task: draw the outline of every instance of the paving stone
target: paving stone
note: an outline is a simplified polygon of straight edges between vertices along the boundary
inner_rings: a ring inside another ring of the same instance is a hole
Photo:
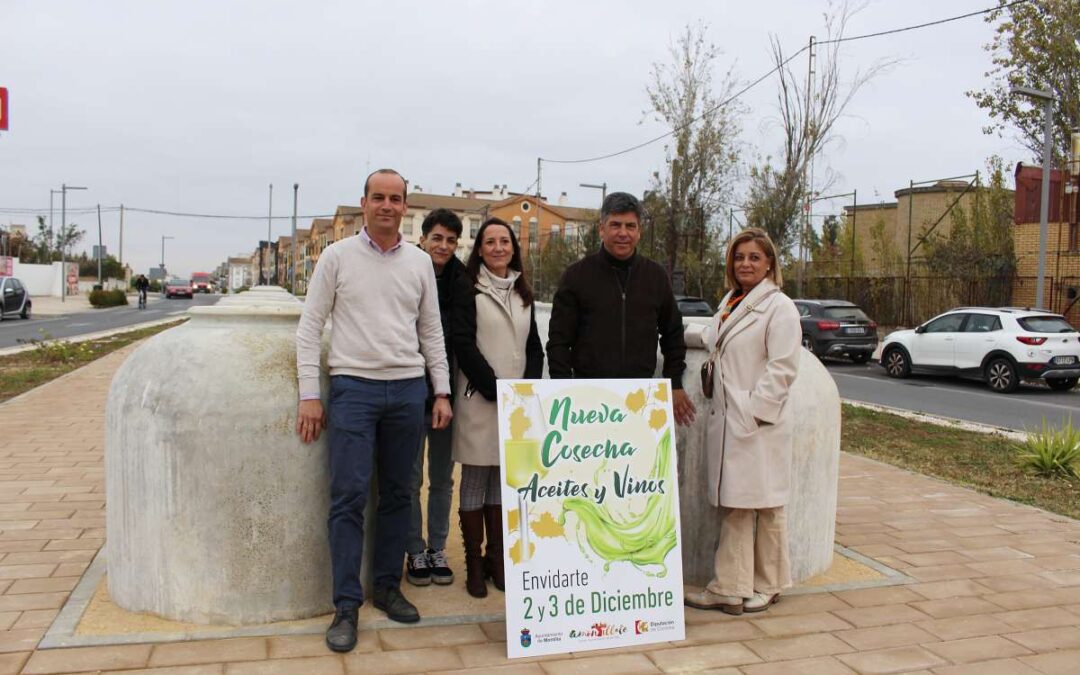
[[[0,631],[0,653],[27,651],[35,648],[38,642],[45,633],[45,628],[38,627],[36,628],[24,628]]]
[[[369,675],[374,672],[384,675],[411,674],[424,672],[432,668],[432,664],[437,664],[437,668],[441,670],[463,669],[464,665],[455,650],[447,649],[430,648],[426,649],[404,650],[364,653],[348,653],[344,659],[347,673],[351,675]]]
[[[771,607],[768,611],[768,616],[789,616],[797,614],[804,614],[826,612],[841,609],[851,609],[850,605],[832,593],[809,593],[798,595],[782,595],[779,602]]]
[[[422,627],[412,628],[388,629],[378,631],[379,639],[383,650],[420,649],[430,647],[447,647],[456,645],[487,642],[487,637],[478,625],[472,624]]]
[[[928,619],[928,615],[911,606],[904,604],[875,606],[835,611],[834,614],[857,628],[877,626],[900,623],[908,623]]]
[[[485,635],[491,640],[505,642],[506,640],[506,626],[505,621],[498,621],[496,622],[488,622],[480,624],[480,628],[484,631]]]
[[[843,630],[854,627],[851,624],[832,614],[826,613],[816,613],[786,617],[764,618],[751,619],[752,623],[768,635],[774,637],[779,636],[826,632],[837,630]]]
[[[968,579],[958,580],[942,581],[913,584],[905,587],[929,600],[969,596],[981,596],[994,592],[980,582]]]
[[[869,588],[835,592],[834,596],[853,607],[865,607],[896,604],[906,603],[925,599],[925,597],[916,593],[906,586],[890,586],[886,587]]]
[[[160,644],[155,646],[148,665],[156,667],[162,666],[257,660],[267,658],[267,642],[265,638],[241,638],[239,639],[195,641]]]
[[[1080,650],[1062,650],[1044,654],[1040,654],[1032,656],[1020,657],[1020,662],[1035,669],[1039,672],[1048,675],[1075,675],[1077,671],[1077,664],[1080,664]]]
[[[52,577],[48,578],[20,579],[16,580],[6,592],[7,594],[12,595],[30,593],[39,593],[61,591],[70,591],[76,587],[80,577]]]
[[[1080,626],[1073,625],[1050,628],[1044,628],[1015,633],[1007,633],[1005,637],[1035,652],[1044,652],[1063,649],[1075,649],[1080,648]]]
[[[310,635],[276,636],[267,638],[268,646],[268,657],[272,659],[322,656],[327,654],[328,650],[325,641],[325,637],[322,633]],[[359,653],[379,650],[379,642],[377,632],[369,630],[361,630],[358,634],[358,642],[354,651]]]
[[[344,675],[345,669],[342,657],[338,655],[323,655],[325,656],[265,661],[241,662],[230,663],[225,665],[225,675]]]
[[[861,651],[867,651],[932,642],[938,640],[935,636],[913,624],[902,623],[891,625],[834,632],[833,635]]]
[[[1014,632],[1010,625],[1000,619],[990,615],[964,616],[920,622],[917,626],[935,635],[941,640],[953,640]]]
[[[916,646],[906,646],[888,649],[842,655],[835,657],[861,674],[897,673],[924,668],[933,668],[947,664],[944,660],[923,648]]]
[[[962,597],[937,600],[928,600],[911,603],[911,606],[926,614],[935,618],[946,618],[956,616],[980,614],[992,614],[999,611],[999,606],[977,597]]]
[[[23,666],[31,654],[30,652],[19,652],[17,653],[10,653],[0,654],[0,675],[16,675],[22,671]]]
[[[1046,607],[1026,610],[1018,610],[1000,613],[993,615],[1006,623],[1019,629],[1027,630],[1038,628],[1047,628],[1080,624],[1080,618],[1063,607]]]
[[[1080,601],[1080,588],[1067,589],[1019,591],[986,595],[985,599],[1008,610],[1023,609],[1062,605]]]
[[[771,638],[747,641],[742,643],[765,661],[782,661],[811,658],[851,652],[853,648],[847,643],[830,634],[818,634],[816,635],[803,635],[786,638]]]
[[[1012,547],[1004,546],[964,550],[959,553],[973,561],[989,561],[1013,559],[1029,559],[1034,557],[1033,555]]]
[[[203,665],[182,666],[116,671],[107,671],[102,675],[117,675],[121,673],[124,675],[223,675],[225,668],[224,664],[201,664]],[[308,675],[315,675],[312,672]]]
[[[1031,651],[1014,642],[999,636],[987,636],[934,643],[923,645],[926,649],[954,663],[968,663],[978,661],[1007,658],[1030,654]]]
[[[461,670],[445,671],[440,671],[442,675],[545,675],[545,672],[540,665],[533,663],[516,663],[500,666],[495,666],[475,668],[469,668]],[[739,675],[737,671],[733,675]]]
[[[648,654],[655,665],[663,672],[667,673],[699,671],[709,667],[743,666],[742,665],[760,662],[761,659],[740,643],[721,644],[661,649]]]
[[[949,666],[934,669],[935,675],[1041,675],[1038,671],[1013,658],[984,661],[968,664]]]
[[[687,624],[685,631],[686,639],[677,644],[682,646],[751,640],[765,637],[765,633],[756,626],[748,621],[735,621],[721,624],[713,623]]]
[[[43,650],[35,652],[28,661],[23,670],[24,675],[41,675],[57,673],[81,672],[112,669],[137,668],[145,666],[151,652],[151,645],[116,645],[112,646]]]
[[[498,643],[488,642],[483,644],[465,645],[455,648],[458,657],[465,668],[482,668],[493,667],[517,663],[530,663],[566,659],[566,655],[556,655],[536,657],[524,657],[511,660],[507,658],[507,650],[505,642]],[[656,645],[660,647],[665,645]]]
[[[627,654],[612,653],[607,655],[584,658],[574,658],[551,661],[545,661],[542,665],[542,670],[549,675],[594,675],[602,673],[606,675],[632,675],[661,672],[646,655],[641,653]]]
[[[801,675],[848,675],[855,672],[833,657],[828,656],[814,658],[744,666],[740,669],[747,675],[790,675],[794,673]]]
[[[18,618],[13,627],[17,629],[30,628],[49,628],[60,610],[52,610],[32,610],[19,613]]]
[[[970,566],[979,563],[958,564],[905,568],[905,573],[921,581],[936,581],[979,577],[987,575],[974,569]]]

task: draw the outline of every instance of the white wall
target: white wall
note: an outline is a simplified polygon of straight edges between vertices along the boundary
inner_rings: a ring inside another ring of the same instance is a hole
[[[13,275],[17,278],[29,289],[31,296],[51,296],[60,297],[62,277],[61,270],[63,265],[58,262],[50,264],[23,264],[17,258],[14,262]]]

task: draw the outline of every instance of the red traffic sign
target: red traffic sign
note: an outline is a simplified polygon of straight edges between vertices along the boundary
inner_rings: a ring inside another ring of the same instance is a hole
[[[5,131],[9,129],[8,98],[9,97],[8,88],[0,87],[0,131]]]

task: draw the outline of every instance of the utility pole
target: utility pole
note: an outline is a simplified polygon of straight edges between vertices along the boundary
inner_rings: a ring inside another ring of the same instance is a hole
[[[98,281],[98,285],[102,286],[103,282],[102,275],[102,266],[103,244],[101,218],[100,204],[97,204],[97,211],[98,229],[99,241],[97,255]]]
[[[122,203],[120,206],[119,235],[119,246],[118,259],[122,269],[123,267],[123,239],[124,217],[124,206]]]
[[[65,229],[64,221],[66,221],[66,192],[70,190],[86,190],[86,187],[79,187],[62,184],[61,192],[62,200],[62,218],[60,244],[62,259],[62,273],[61,294],[62,302],[66,302],[67,286],[67,272],[66,249],[66,243],[64,235]]]
[[[176,238],[172,236],[164,236],[164,234],[161,238],[161,260],[160,265],[162,272],[163,277],[162,282],[164,284],[166,280],[164,277],[165,275],[165,242],[167,239],[171,240]]]
[[[268,232],[265,250],[265,256],[261,255],[260,274],[260,283],[269,283],[269,276],[266,271],[268,266],[270,250],[269,246],[270,242],[272,225],[272,204],[273,184],[269,183],[269,188],[268,213]]]
[[[802,297],[803,284],[806,256],[808,245],[808,234],[811,226],[810,219],[812,192],[812,180],[809,169],[812,158],[812,154],[804,158],[803,171],[804,204],[803,224],[800,230],[798,260],[796,280],[796,297]],[[808,72],[806,90],[806,107],[804,115],[804,132],[808,151],[812,149],[811,128],[812,92],[813,88],[816,38],[812,35],[809,39],[808,52]]]
[[[298,194],[299,184],[295,182],[293,186],[294,194],[294,198],[291,231],[289,265],[288,271],[289,279],[289,286],[291,291],[295,296],[295,286],[294,288],[296,258],[295,254],[296,250],[297,204],[298,206]]]

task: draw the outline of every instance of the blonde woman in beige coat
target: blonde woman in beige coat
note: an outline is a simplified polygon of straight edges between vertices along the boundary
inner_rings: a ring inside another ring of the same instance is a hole
[[[714,365],[713,388],[707,432],[708,473],[711,504],[722,507],[719,545],[715,555],[713,579],[703,591],[686,592],[685,604],[702,609],[716,609],[732,614],[763,611],[779,600],[780,591],[791,585],[785,510],[789,497],[793,423],[788,395],[797,372],[801,348],[800,316],[794,304],[780,289],[782,281],[774,244],[763,230],[753,227],[736,236],[728,249],[726,273],[729,288],[706,338]]]
[[[452,449],[453,459],[462,465],[459,498],[459,512],[466,557],[466,590],[475,597],[487,596],[486,578],[491,578],[497,590],[504,590],[502,535],[500,461],[496,399],[496,379],[542,378],[544,354],[535,321],[532,292],[523,274],[520,247],[510,227],[502,219],[490,218],[480,228],[461,279],[462,287],[456,290],[451,321],[452,343],[458,367]],[[486,551],[482,551],[486,529]]]

